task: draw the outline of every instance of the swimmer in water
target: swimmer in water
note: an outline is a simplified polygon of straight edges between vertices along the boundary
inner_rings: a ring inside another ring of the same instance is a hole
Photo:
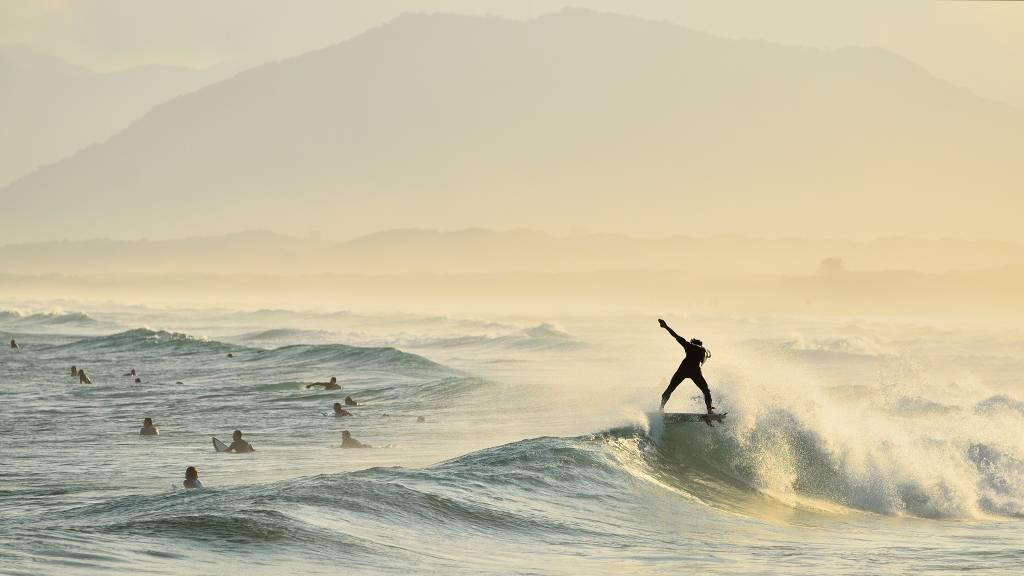
[[[372,446],[361,442],[353,438],[348,430],[342,431],[342,441],[341,448],[371,448]]]
[[[78,375],[80,384],[93,384],[89,378],[86,374],[84,370],[80,368],[78,371]]]
[[[124,374],[123,376],[126,377],[133,377],[137,376],[137,374],[136,369],[132,368],[129,373]]]
[[[242,432],[236,429],[233,433],[233,440],[230,446],[224,452],[246,453],[255,451],[251,444],[242,439]]]
[[[425,423],[426,421],[426,420],[425,416],[418,416],[416,422],[419,423]]]
[[[143,427],[140,430],[140,435],[159,435],[159,428],[154,425],[151,418],[148,417],[144,419]]]
[[[185,472],[185,479],[182,486],[187,489],[195,489],[204,488],[198,477],[198,470],[193,466],[188,466]]]
[[[306,390],[318,386],[323,386],[325,390],[334,390],[342,388],[337,382],[336,377],[331,377],[330,382],[317,382],[306,385]]]
[[[142,382],[141,380],[142,379],[137,377],[134,379],[134,383],[138,384]]]
[[[346,396],[344,400],[346,406],[356,406],[357,402],[350,396]]]
[[[339,402],[335,402],[333,405],[334,416],[352,416],[352,413],[342,408],[342,406]]]
[[[10,342],[10,348],[15,349],[19,348],[14,338],[12,338]]]
[[[77,367],[73,365],[71,368],[71,376],[73,377],[77,377],[78,375],[78,371]]]

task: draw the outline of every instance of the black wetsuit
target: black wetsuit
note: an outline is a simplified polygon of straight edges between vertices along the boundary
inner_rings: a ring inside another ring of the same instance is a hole
[[[662,408],[667,403],[672,394],[681,382],[687,378],[692,379],[698,388],[702,391],[708,412],[712,409],[712,399],[709,387],[701,372],[701,365],[705,358],[707,353],[705,348],[689,342],[673,333],[673,335],[684,349],[687,354],[672,377],[668,386],[662,395]]]

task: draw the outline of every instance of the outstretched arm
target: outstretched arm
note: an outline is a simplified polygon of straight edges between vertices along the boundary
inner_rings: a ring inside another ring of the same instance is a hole
[[[658,320],[660,326],[666,330],[675,340],[681,344],[686,341],[682,337],[678,335],[675,331],[671,329],[663,319]]]

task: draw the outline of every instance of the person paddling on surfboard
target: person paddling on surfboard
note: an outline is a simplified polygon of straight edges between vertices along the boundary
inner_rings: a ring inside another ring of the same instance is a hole
[[[306,385],[306,390],[317,386],[323,386],[325,390],[336,390],[342,388],[337,382],[337,378],[332,376],[329,382],[317,382]]]
[[[233,441],[224,452],[246,453],[255,451],[253,447],[246,441],[242,439],[242,432],[236,429],[233,433]]]
[[[688,341],[672,330],[663,319],[658,319],[659,325],[666,330],[685,349],[685,357],[672,377],[668,386],[662,394],[660,409],[663,410],[674,391],[685,378],[691,378],[703,394],[708,414],[714,414],[715,408],[712,404],[712,399],[708,384],[702,374],[701,367],[705,360],[711,356],[700,340],[694,338]]]

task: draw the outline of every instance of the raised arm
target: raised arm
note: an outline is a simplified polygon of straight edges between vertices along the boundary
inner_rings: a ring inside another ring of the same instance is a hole
[[[662,319],[658,320],[660,326],[666,330],[674,339],[682,345],[686,340],[680,336],[668,326],[666,322]]]

